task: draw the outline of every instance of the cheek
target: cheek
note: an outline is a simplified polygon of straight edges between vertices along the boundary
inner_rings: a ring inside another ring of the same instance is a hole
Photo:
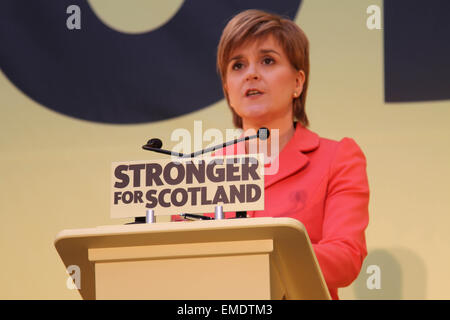
[[[277,94],[276,93],[276,97],[278,100],[287,101],[292,101],[294,90],[295,92],[295,78],[288,74],[281,74],[272,81],[272,87]]]
[[[272,98],[279,104],[283,105],[292,101],[293,97],[293,91],[291,87],[289,85],[285,84],[284,85],[280,82],[271,87],[273,92]]]
[[[239,88],[238,87],[233,79],[229,79],[231,80],[227,80],[225,87],[228,97],[229,103],[231,104],[234,102],[236,102],[240,94]]]

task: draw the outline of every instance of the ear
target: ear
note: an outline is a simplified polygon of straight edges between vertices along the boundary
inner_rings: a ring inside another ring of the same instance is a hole
[[[302,92],[303,90],[303,86],[305,82],[306,78],[305,74],[303,70],[299,70],[298,72],[297,70],[295,81],[295,90],[298,94],[299,97]]]

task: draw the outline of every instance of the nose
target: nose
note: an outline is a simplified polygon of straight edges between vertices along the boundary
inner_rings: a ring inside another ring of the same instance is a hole
[[[259,79],[260,76],[258,71],[255,65],[251,64],[247,69],[246,80],[255,80]]]

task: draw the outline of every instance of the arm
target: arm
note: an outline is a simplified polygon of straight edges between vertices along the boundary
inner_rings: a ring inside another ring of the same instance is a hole
[[[365,232],[368,222],[369,189],[366,171],[366,159],[360,148],[352,139],[344,138],[339,143],[334,159],[331,164],[329,175],[327,194],[325,202],[322,238],[318,243],[313,245],[314,250],[326,282],[329,288],[347,287],[359,274],[363,261],[367,254],[365,238]]]

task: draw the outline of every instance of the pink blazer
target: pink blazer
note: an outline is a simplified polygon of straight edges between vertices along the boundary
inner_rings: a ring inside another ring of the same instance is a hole
[[[368,224],[369,187],[366,171],[366,160],[364,154],[353,139],[347,138],[338,141],[322,138],[315,133],[297,124],[294,136],[280,153],[275,161],[279,161],[279,171],[274,175],[265,175],[265,211],[248,211],[249,217],[289,217],[299,220],[305,226],[332,298],[338,299],[337,288],[350,285],[358,275],[367,252],[365,238],[365,230]],[[243,153],[243,143],[223,150],[227,155]]]

